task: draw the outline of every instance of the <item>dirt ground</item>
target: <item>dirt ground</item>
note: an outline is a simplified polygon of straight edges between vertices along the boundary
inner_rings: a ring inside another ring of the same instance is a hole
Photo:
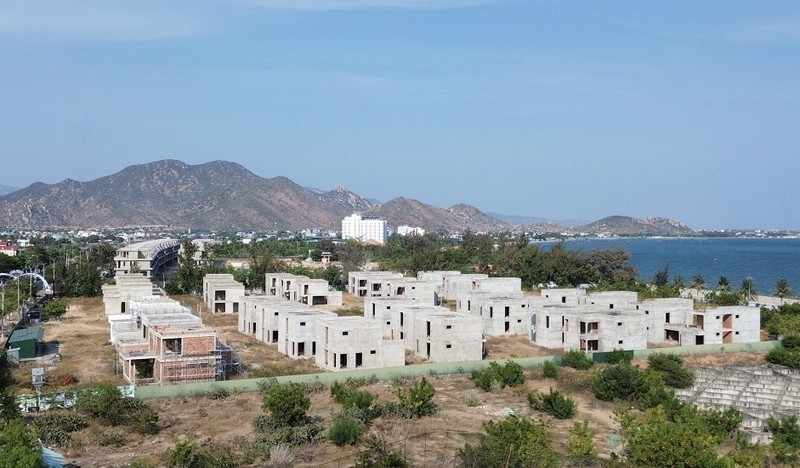
[[[566,451],[566,441],[574,421],[587,420],[596,432],[595,443],[600,454],[609,454],[609,436],[616,433],[618,427],[613,418],[614,405],[597,401],[588,394],[572,394],[578,404],[578,412],[573,420],[561,421],[529,410],[525,391],[533,389],[545,392],[551,387],[567,391],[570,375],[563,381],[542,379],[536,370],[527,370],[528,381],[523,389],[508,388],[490,393],[477,389],[466,375],[427,376],[436,389],[435,401],[440,410],[436,416],[412,420],[378,418],[367,431],[382,435],[407,454],[414,466],[453,466],[458,450],[466,443],[476,443],[486,421],[504,419],[509,412],[546,422],[552,441],[558,450]],[[166,451],[178,440],[192,439],[200,443],[212,441],[215,446],[231,448],[235,452],[242,451],[255,437],[252,428],[252,420],[262,412],[260,394],[243,392],[218,401],[202,396],[185,397],[147,402],[160,414],[162,431],[154,437],[128,433],[121,428],[106,428],[94,425],[75,434],[75,447],[61,448],[67,462],[89,467],[125,467],[135,457],[147,458],[157,466],[163,466]],[[340,448],[326,442],[294,451],[296,466],[348,466],[356,460],[359,447]],[[312,405],[308,415],[327,421],[340,408],[329,396],[326,388],[311,395]],[[379,402],[396,399],[391,382],[380,382],[364,388],[379,395]],[[124,436],[125,444],[119,447],[106,441],[114,439],[109,434]],[[474,398],[473,407],[467,402]]]

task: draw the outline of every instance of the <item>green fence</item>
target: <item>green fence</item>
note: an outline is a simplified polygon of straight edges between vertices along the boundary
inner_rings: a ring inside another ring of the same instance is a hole
[[[380,380],[391,380],[395,378],[424,376],[434,374],[453,374],[464,373],[487,368],[490,362],[505,363],[508,359],[447,363],[430,363],[379,369],[358,369],[342,371],[251,379],[196,383],[162,386],[146,386],[136,387],[135,396],[140,399],[152,399],[210,393],[218,389],[224,389],[230,392],[257,392],[262,383],[285,383],[289,382],[304,383],[320,382],[327,385],[350,378],[364,378],[375,377]],[[780,345],[780,341],[763,341],[765,342],[708,345],[662,348],[634,351],[634,358],[646,358],[650,353],[663,352],[682,355],[723,354],[746,352],[766,352]],[[510,359],[525,367],[537,367],[547,360],[560,362],[560,356],[546,356],[542,357],[514,358]]]

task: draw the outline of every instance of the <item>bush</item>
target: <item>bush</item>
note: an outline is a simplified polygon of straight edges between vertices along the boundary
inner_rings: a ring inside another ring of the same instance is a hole
[[[573,466],[580,467],[589,466],[593,466],[597,456],[597,454],[593,439],[595,431],[589,428],[589,422],[585,420],[582,422],[575,422],[571,430],[568,442],[569,453],[569,457],[572,462]]]
[[[292,426],[302,425],[307,422],[306,412],[310,407],[310,400],[298,383],[282,384],[270,385],[263,390],[263,394],[262,406],[263,410],[270,413],[272,421],[277,425]]]
[[[555,363],[550,360],[546,360],[542,365],[542,376],[545,378],[551,378],[555,379],[558,375],[558,367]]]
[[[155,434],[159,432],[158,419],[158,414],[145,403],[136,399],[123,397],[117,388],[110,384],[102,384],[99,388],[89,391],[80,396],[75,406],[76,410],[90,418],[111,426],[126,425],[136,432],[143,434]]]
[[[645,396],[650,390],[650,383],[646,377],[644,372],[637,367],[622,364],[609,367],[596,374],[593,380],[593,385],[595,396],[602,401],[610,401],[621,400],[633,402]]]
[[[661,374],[663,380],[666,385],[673,388],[688,388],[692,386],[694,382],[694,377],[693,373],[684,367],[682,359],[678,355],[663,353],[655,353],[648,356],[648,367]]]
[[[370,436],[365,442],[366,449],[360,453],[354,468],[408,468],[411,466],[406,460],[402,453],[393,449],[388,441],[381,437],[375,436]]]
[[[408,387],[397,387],[396,392],[400,409],[407,418],[421,417],[435,414],[438,408],[433,401],[435,390],[431,384],[423,377],[418,383]]]
[[[559,462],[559,456],[551,446],[547,433],[543,424],[534,423],[524,418],[518,419],[508,416],[505,420],[498,422],[491,421],[484,424],[486,434],[477,445],[466,444],[460,451],[458,455],[462,466],[476,467],[557,467]]]
[[[373,402],[377,397],[376,395],[367,391],[360,390],[354,385],[348,383],[342,384],[338,382],[334,382],[330,389],[332,398],[339,403],[346,409],[355,408],[364,412],[368,411]]]
[[[330,440],[337,446],[352,445],[356,444],[364,431],[364,424],[361,420],[347,412],[343,412],[335,416],[328,435]]]
[[[550,388],[549,393],[543,395],[536,391],[533,391],[528,394],[528,399],[529,405],[532,409],[549,414],[558,419],[568,419],[575,415],[576,405],[574,400],[568,396],[563,395],[558,391]]]
[[[468,407],[474,407],[478,406],[480,402],[479,401],[477,397],[473,395],[470,395],[466,397],[466,403]]]
[[[772,447],[778,461],[793,465],[800,460],[800,427],[796,416],[791,416],[781,420],[771,417],[767,420],[768,427],[773,436]]]
[[[495,362],[490,362],[488,368],[482,371],[473,370],[471,374],[471,378],[477,387],[488,392],[494,387],[492,384],[496,382],[499,388],[509,387],[516,387],[524,384],[525,380],[523,369],[518,363],[508,360],[505,365],[500,365]]]
[[[561,357],[561,365],[574,368],[580,370],[586,370],[593,366],[593,361],[587,354],[579,350],[569,350]]]
[[[629,364],[632,360],[632,352],[627,351],[620,349],[615,349],[608,353],[606,363],[613,365],[616,364]]]
[[[51,411],[37,417],[33,422],[38,431],[39,437],[45,444],[51,445],[66,446],[72,441],[70,433],[78,431],[87,426],[83,417],[76,413],[64,411]]]

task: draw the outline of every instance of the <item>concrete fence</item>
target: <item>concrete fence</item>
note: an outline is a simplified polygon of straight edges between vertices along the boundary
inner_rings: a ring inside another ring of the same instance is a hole
[[[559,363],[561,356],[516,358],[449,363],[430,363],[378,369],[358,369],[335,372],[281,376],[265,378],[182,384],[163,386],[146,386],[136,387],[135,397],[143,400],[212,393],[220,389],[232,392],[257,392],[262,384],[285,383],[291,382],[300,383],[312,383],[317,382],[327,385],[350,378],[367,378],[374,377],[380,380],[391,380],[395,378],[416,377],[437,374],[459,374],[487,368],[490,362],[504,363],[511,360],[526,368],[541,366],[547,359]],[[638,350],[634,351],[634,358],[645,358],[653,353],[668,353],[682,355],[695,355],[728,354],[746,352],[766,352],[780,345],[780,341],[763,341],[754,343],[716,344]]]

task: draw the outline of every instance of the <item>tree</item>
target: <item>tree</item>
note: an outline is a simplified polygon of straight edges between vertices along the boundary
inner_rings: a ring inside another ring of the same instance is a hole
[[[669,265],[667,264],[657,270],[653,277],[652,284],[657,287],[664,286],[668,284],[669,280]]]
[[[476,447],[470,444],[459,450],[459,457],[464,467],[473,468],[519,467],[557,467],[559,462],[559,456],[552,447],[544,425],[540,423],[535,423],[525,418],[520,419],[510,416],[499,422],[490,421],[484,424],[486,433]]]
[[[433,400],[435,393],[434,387],[423,377],[418,383],[409,387],[397,386],[396,391],[401,409],[409,418],[427,416],[435,414],[437,407]]]
[[[670,387],[683,389],[690,387],[694,382],[694,376],[691,371],[684,367],[682,359],[678,355],[663,353],[653,353],[648,356],[648,368],[660,373],[665,384]]]
[[[307,420],[306,413],[310,407],[310,399],[304,392],[302,386],[293,382],[292,383],[271,385],[265,388],[262,403],[263,410],[270,413],[273,422],[279,425],[286,426],[294,426],[304,424]]]
[[[697,273],[692,279],[692,288],[697,291],[698,297],[702,297],[702,292],[706,286],[706,282],[703,276]]]
[[[721,276],[718,278],[717,285],[717,291],[720,293],[726,293],[730,292],[731,287],[730,282],[726,276]]]
[[[794,291],[790,287],[787,280],[784,278],[782,278],[777,281],[775,288],[772,290],[774,295],[780,298],[782,305],[784,298],[794,297]]]
[[[743,279],[741,285],[739,289],[739,293],[743,300],[747,302],[752,302],[756,300],[757,294],[757,290],[752,278],[748,277],[748,278]]]
[[[583,422],[574,422],[568,441],[569,453],[569,457],[575,467],[592,466],[597,456],[597,452],[593,440],[595,434],[594,430],[590,429],[588,421],[584,420]]]
[[[54,300],[46,303],[43,308],[44,313],[47,318],[59,319],[66,313],[67,309],[67,302],[62,300]]]
[[[23,419],[14,419],[6,421],[0,420],[0,466],[10,468],[21,468],[40,467],[43,465],[42,452],[37,441],[34,431],[28,427]]]
[[[683,422],[671,421],[668,417],[664,408],[660,406],[649,410],[640,418],[623,418],[622,424],[627,436],[625,452],[628,463],[633,466],[662,467],[709,468],[729,466],[725,460],[720,458],[717,453],[714,438],[694,421]]]

